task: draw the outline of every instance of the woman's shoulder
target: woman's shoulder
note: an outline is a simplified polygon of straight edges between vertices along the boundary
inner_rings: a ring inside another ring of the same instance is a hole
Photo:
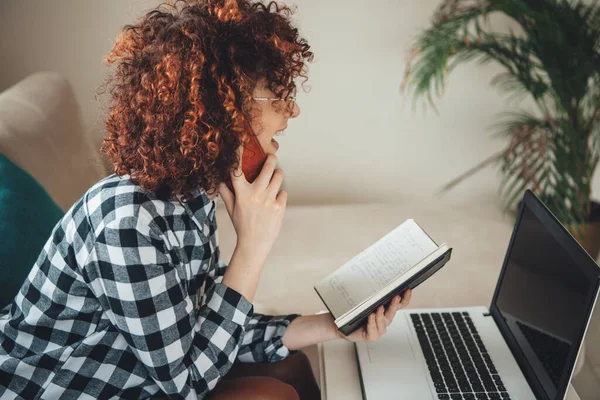
[[[94,184],[82,197],[84,207],[92,225],[96,227],[125,221],[129,221],[137,226],[140,222],[146,226],[156,223],[156,219],[165,216],[165,212],[169,207],[171,201],[159,199],[155,193],[146,191],[140,186],[132,181],[129,175],[120,176],[113,174]]]
[[[140,186],[133,181],[130,175],[120,175],[112,174],[102,179],[92,186],[86,193],[87,202],[95,201],[99,201],[103,202],[108,201],[119,202],[125,204],[139,204],[157,199],[155,193],[146,191]]]

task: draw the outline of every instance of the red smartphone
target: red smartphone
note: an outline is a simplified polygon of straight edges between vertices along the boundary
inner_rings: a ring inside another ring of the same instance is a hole
[[[255,134],[250,134],[249,141],[244,147],[242,155],[242,170],[247,181],[251,183],[258,177],[267,158],[267,156]],[[229,188],[233,193],[233,189],[230,179],[226,183]]]

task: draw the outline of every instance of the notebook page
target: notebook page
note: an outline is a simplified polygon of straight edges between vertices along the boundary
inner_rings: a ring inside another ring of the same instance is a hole
[[[360,303],[387,284],[395,277],[407,270],[436,249],[438,247],[417,224],[414,220],[409,219],[392,231],[349,261],[337,270],[322,280],[316,287],[319,293],[336,318],[340,316]]]
[[[448,244],[441,244],[438,248],[401,274],[395,277],[386,285],[357,306],[356,308],[340,317],[336,318],[336,323],[338,326],[342,326],[349,322],[358,314],[360,314],[379,301],[402,283],[406,281],[418,273],[424,268],[431,265],[436,260],[444,255],[449,249]]]

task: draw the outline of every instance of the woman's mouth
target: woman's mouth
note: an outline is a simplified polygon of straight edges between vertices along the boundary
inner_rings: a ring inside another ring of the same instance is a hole
[[[275,139],[271,139],[271,141],[274,146],[276,150],[279,149],[279,145],[277,141]]]

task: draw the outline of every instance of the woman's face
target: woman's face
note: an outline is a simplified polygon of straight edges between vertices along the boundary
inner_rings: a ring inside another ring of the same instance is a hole
[[[287,129],[288,119],[297,117],[300,113],[300,108],[294,101],[262,100],[255,100],[255,111],[251,125],[265,153],[275,154],[280,146],[273,137]],[[270,90],[266,86],[263,80],[257,86],[253,93],[253,97],[266,98],[274,98],[278,97]]]

